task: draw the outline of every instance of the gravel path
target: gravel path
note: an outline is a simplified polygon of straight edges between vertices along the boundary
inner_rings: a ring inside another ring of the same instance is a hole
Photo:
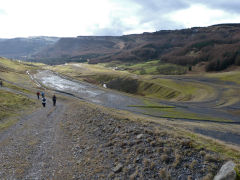
[[[4,179],[36,179],[34,178],[42,179],[42,177],[50,177],[50,174],[54,173],[53,169],[55,165],[54,156],[56,149],[56,139],[58,139],[59,129],[59,122],[65,110],[65,105],[60,101],[56,107],[51,106],[53,105],[48,100],[46,108],[40,108],[32,114],[26,116],[19,120],[19,122],[7,130],[0,132],[0,157],[1,161],[0,166],[0,177]],[[41,104],[39,101],[39,107]]]

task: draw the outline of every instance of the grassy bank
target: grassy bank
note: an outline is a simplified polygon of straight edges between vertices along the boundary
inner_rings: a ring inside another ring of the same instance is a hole
[[[28,110],[34,107],[35,106],[35,102],[24,96],[9,92],[8,91],[0,90],[0,129],[5,128],[11,125],[16,122],[16,117],[21,114],[21,111]]]
[[[178,75],[185,74],[187,71],[187,67],[173,64],[168,63],[164,63],[159,60],[151,60],[153,61],[143,62],[139,63],[139,62],[128,63],[118,62],[112,62],[105,64],[101,64],[106,67],[118,69],[120,70],[124,70],[134,74],[141,75],[160,75],[158,74],[167,75]]]
[[[0,78],[4,80],[12,82],[21,86],[33,87],[37,87],[36,86],[33,82],[29,76],[25,71],[34,72],[38,69],[40,69],[45,65],[38,63],[32,63],[17,61],[15,61],[3,58],[0,58]],[[4,83],[5,85],[5,82]]]
[[[240,84],[240,72],[239,70],[237,71],[224,72],[220,73],[210,73],[206,74],[207,77],[216,78],[221,79],[219,80],[233,82],[239,84]]]

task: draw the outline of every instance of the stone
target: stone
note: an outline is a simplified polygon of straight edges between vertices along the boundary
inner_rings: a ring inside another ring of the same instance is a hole
[[[114,172],[115,173],[121,172],[121,171],[123,167],[124,166],[120,163],[118,163],[117,166],[116,166],[112,169]]]
[[[141,139],[143,136],[143,134],[138,134],[137,137],[137,139]]]
[[[218,173],[214,178],[214,180],[235,180],[236,178],[236,171],[234,170],[235,166],[235,163],[231,161],[229,161],[223,165]]]

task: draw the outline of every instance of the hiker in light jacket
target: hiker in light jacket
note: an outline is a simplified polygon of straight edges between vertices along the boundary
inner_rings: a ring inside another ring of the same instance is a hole
[[[44,96],[42,99],[42,104],[44,108],[46,105],[46,98]]]

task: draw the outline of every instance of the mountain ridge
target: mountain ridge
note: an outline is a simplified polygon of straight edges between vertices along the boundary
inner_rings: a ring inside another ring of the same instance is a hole
[[[154,59],[159,59],[165,62],[183,65],[186,66],[193,66],[202,62],[206,62],[206,71],[217,71],[225,69],[232,65],[240,65],[240,37],[240,24],[233,24],[219,24],[206,27],[195,27],[187,29],[175,30],[163,30],[150,33],[146,32],[141,34],[134,34],[119,36],[81,36],[55,39],[54,41],[44,40],[40,43],[29,42],[24,44],[16,43],[12,47],[11,43],[6,44],[6,41],[0,41],[0,56],[4,56],[10,58],[22,59],[35,62],[37,61],[49,64],[61,64],[69,62],[87,62],[93,64],[103,62],[119,61],[130,62],[148,61]],[[20,51],[16,53],[12,48],[20,45],[21,45]]]

